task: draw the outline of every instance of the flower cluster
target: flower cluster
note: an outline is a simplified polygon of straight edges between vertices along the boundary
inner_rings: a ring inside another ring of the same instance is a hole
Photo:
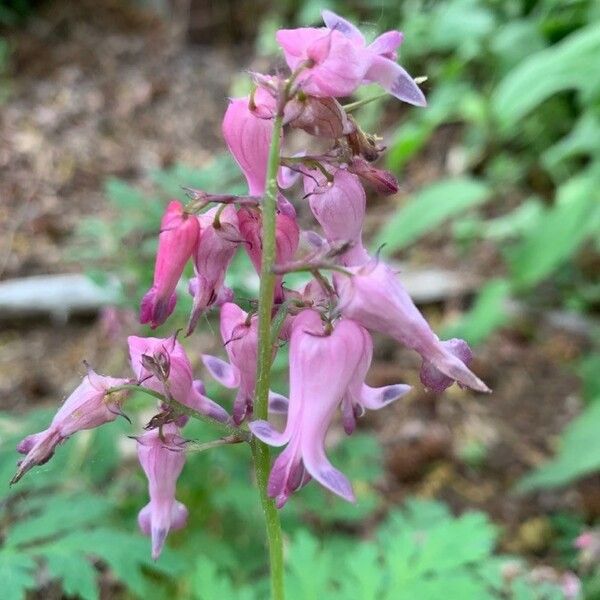
[[[247,196],[220,195],[188,189],[191,200],[186,206],[175,200],[168,205],[160,226],[153,285],[141,300],[140,321],[154,328],[166,322],[175,307],[177,286],[188,259],[192,259],[195,273],[188,286],[194,302],[186,333],[192,334],[203,312],[216,307],[220,312],[220,331],[227,359],[204,354],[202,358],[206,370],[220,385],[237,390],[231,415],[205,395],[203,383],[194,377],[187,354],[177,338],[129,337],[133,380],[97,376],[91,370],[60,410],[47,430],[24,439],[17,449],[26,455],[18,469],[15,481],[33,466],[49,460],[58,444],[77,431],[101,425],[120,415],[125,391],[137,384],[159,399],[159,411],[137,440],[139,461],[147,477],[150,501],[139,513],[140,528],[152,538],[152,555],[157,558],[169,530],[184,526],[188,509],[175,499],[175,483],[184,466],[186,443],[180,432],[191,414],[223,424],[238,442],[254,437],[271,446],[286,446],[273,463],[267,492],[281,508],[290,495],[313,479],[343,499],[355,500],[351,482],[328,461],[324,437],[338,413],[347,434],[354,432],[357,419],[368,410],[377,410],[405,395],[411,387],[401,383],[373,389],[364,382],[374,353],[371,332],[385,333],[422,356],[421,381],[430,391],[441,392],[454,383],[482,392],[490,390],[469,368],[473,353],[462,339],[440,340],[414,304],[395,272],[376,256],[370,256],[361,239],[367,199],[364,185],[377,194],[394,194],[399,187],[393,175],[372,165],[384,150],[377,137],[364,132],[338,99],[350,95],[364,83],[376,83],[399,100],[421,107],[426,101],[416,82],[396,61],[403,34],[391,30],[368,44],[355,26],[329,11],[322,12],[326,27],[280,30],[276,36],[291,72],[289,76],[253,74],[254,90],[249,96],[230,100],[221,128],[227,145],[248,183]],[[287,415],[282,433],[266,420],[253,418],[260,348],[259,321],[255,310],[244,311],[224,283],[228,265],[241,246],[261,276],[265,277],[263,258],[267,194],[275,200],[274,266],[273,326],[268,351],[273,358],[280,342],[289,342],[289,398],[270,393],[269,412]],[[300,189],[300,203],[307,203],[323,234],[299,230],[295,205],[287,197],[295,187]],[[299,129],[316,139],[325,151],[285,154],[286,142]],[[285,273],[301,270],[311,273],[314,279],[301,290],[285,287]],[[276,177],[267,181],[272,146],[285,149],[279,153]]]

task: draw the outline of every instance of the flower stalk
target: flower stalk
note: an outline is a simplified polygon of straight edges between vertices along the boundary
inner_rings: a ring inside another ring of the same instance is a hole
[[[260,279],[258,315],[258,347],[257,378],[254,407],[254,416],[259,419],[266,419],[268,412],[268,399],[272,358],[272,347],[271,326],[276,277],[273,271],[276,253],[276,221],[277,175],[280,157],[280,143],[283,124],[283,109],[285,105],[285,98],[280,98],[280,106],[275,117],[266,173],[266,188],[262,204],[262,257]],[[284,582],[282,536],[279,516],[273,500],[268,496],[267,487],[270,469],[270,454],[269,447],[255,437],[251,443],[256,479],[265,520],[269,554],[271,593],[272,600],[284,600]]]

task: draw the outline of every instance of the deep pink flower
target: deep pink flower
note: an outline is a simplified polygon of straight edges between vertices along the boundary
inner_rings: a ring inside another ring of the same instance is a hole
[[[237,213],[233,205],[226,205],[215,224],[215,218],[219,209],[216,207],[199,216],[200,226],[200,233],[197,245],[194,252],[195,277],[190,281],[189,289],[194,299],[192,311],[187,331],[188,336],[193,330],[200,316],[209,307],[217,304],[224,294],[229,296],[223,289],[226,272],[241,239],[239,230]]]
[[[295,70],[303,64],[307,65],[296,80],[307,94],[324,97],[338,97],[351,95],[362,83],[375,82],[379,84],[387,91],[401,100],[419,106],[424,106],[426,102],[423,94],[409,74],[395,62],[397,57],[397,49],[403,39],[401,33],[394,31],[385,33],[368,46],[361,32],[351,23],[329,11],[325,10],[322,14],[327,28],[302,28],[278,31],[276,36],[277,41],[284,51],[286,61],[291,70]]]
[[[221,422],[226,422],[230,416],[221,406],[204,395],[200,387],[194,384],[192,369],[190,361],[182,345],[173,337],[164,339],[160,338],[130,336],[128,340],[131,366],[140,384],[145,387],[172,398],[176,401]]]
[[[304,177],[304,189],[306,194],[310,194],[309,201],[312,212],[323,229],[328,242],[343,241],[349,241],[353,246],[339,259],[343,265],[358,265],[363,264],[369,260],[369,256],[364,248],[362,241],[362,228],[365,214],[366,198],[365,192],[357,176],[344,169],[338,169],[333,172],[333,182],[328,182],[324,175],[318,170],[312,171]]]
[[[72,393],[57,412],[48,428],[41,432],[27,436],[16,446],[19,453],[27,455],[20,462],[12,483],[17,481],[34,466],[43,464],[51,458],[57,445],[75,433],[82,430],[91,429],[115,420],[121,413],[121,403],[124,396],[124,392],[117,392],[107,395],[107,391],[111,388],[126,384],[129,380],[98,375],[91,368],[88,372],[81,383]]]
[[[456,381],[460,384],[482,392],[490,392],[489,388],[474,374],[467,368],[472,356],[468,345],[462,340],[440,341],[428,324],[392,270],[382,262],[373,260],[365,265],[347,269],[354,274],[350,277],[337,274],[333,277],[340,300],[338,310],[347,317],[357,321],[369,329],[387,334],[420,354],[423,359],[421,379],[425,386],[435,391],[442,391]]]
[[[256,270],[260,273],[262,254],[262,241],[261,237],[262,217],[259,210],[249,207],[242,207],[238,212],[239,227],[240,233],[245,242],[245,248]],[[294,257],[299,244],[299,228],[295,216],[283,212],[279,210],[276,216],[276,264],[282,264],[288,262]],[[278,276],[276,282],[275,300],[279,302],[283,297],[283,292],[281,286],[282,277]]]
[[[357,418],[362,416],[368,410],[378,410],[390,404],[403,396],[411,390],[411,386],[404,384],[393,384],[375,388],[367,385],[365,379],[371,364],[373,351],[373,344],[371,336],[367,330],[361,327],[361,333],[363,337],[361,344],[363,351],[360,362],[353,375],[342,403],[343,424],[346,433],[350,435],[354,431]]]
[[[150,323],[153,329],[163,323],[173,311],[176,301],[175,289],[186,263],[191,256],[199,235],[199,224],[197,218],[184,212],[183,206],[177,201],[170,202],[162,219],[157,251],[153,285],[143,298],[141,302],[140,313],[140,323]]]
[[[152,558],[156,560],[162,551],[169,530],[176,530],[185,526],[188,514],[187,508],[175,499],[176,483],[185,463],[185,442],[179,434],[179,429],[174,423],[164,424],[161,429],[154,429],[137,438],[138,445],[137,449],[139,461],[148,479],[149,503],[139,512],[138,521],[141,531],[152,538]]]
[[[266,421],[257,421],[250,423],[250,429],[259,439],[272,446],[288,445],[275,461],[269,478],[268,491],[270,496],[276,499],[277,506],[282,507],[292,493],[307,482],[311,476],[329,490],[349,501],[355,501],[352,487],[348,479],[329,462],[324,450],[325,436],[335,412],[345,395],[362,358],[364,350],[363,328],[355,322],[347,319],[339,321],[330,334],[322,324],[320,315],[315,310],[305,310],[295,318],[290,343],[290,393],[287,423],[283,433],[279,433]]]

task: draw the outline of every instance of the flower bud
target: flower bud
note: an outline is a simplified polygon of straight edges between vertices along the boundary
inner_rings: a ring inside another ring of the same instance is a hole
[[[187,261],[191,256],[199,235],[199,224],[196,217],[185,213],[182,205],[177,201],[171,201],[168,206],[161,222],[161,230],[159,236],[154,275],[154,283],[150,290],[146,293],[141,302],[140,313],[140,323],[150,323],[153,328],[165,322],[174,309],[176,301],[175,289]]]

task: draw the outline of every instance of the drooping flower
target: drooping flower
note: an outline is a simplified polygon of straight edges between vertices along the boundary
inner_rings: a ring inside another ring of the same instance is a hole
[[[221,422],[226,422],[229,417],[228,413],[218,404],[204,395],[201,388],[194,384],[192,369],[190,361],[181,343],[176,340],[175,336],[166,339],[160,338],[129,336],[128,341],[131,366],[141,386],[148,388]]]
[[[385,33],[368,46],[361,32],[351,23],[329,11],[325,10],[322,14],[327,28],[301,28],[277,31],[276,40],[282,48],[288,65],[292,71],[304,66],[297,78],[297,82],[307,94],[323,97],[339,97],[351,95],[362,83],[375,82],[400,100],[419,106],[424,106],[426,102],[423,94],[409,74],[395,62],[397,57],[397,49],[403,38],[401,32],[393,31]]]
[[[260,273],[262,256],[262,240],[261,236],[262,218],[260,211],[251,207],[242,207],[238,212],[239,227],[240,233],[245,242],[245,248],[256,270]],[[288,263],[294,256],[299,244],[299,228],[295,216],[278,210],[276,217],[276,264]],[[281,285],[282,277],[278,276],[276,280],[275,299],[279,303],[283,298],[283,291]]]
[[[265,191],[268,156],[273,130],[273,120],[266,118],[259,118],[249,107],[249,97],[231,99],[225,115],[222,126],[222,133],[230,151],[243,173],[247,181],[250,195],[261,196]]]
[[[157,251],[153,285],[142,299],[140,309],[140,322],[144,324],[149,323],[153,329],[163,323],[173,311],[176,301],[175,289],[186,263],[191,256],[197,241],[200,227],[196,217],[185,212],[179,201],[170,202],[162,219]]]
[[[317,170],[311,172],[304,177],[304,189],[309,198],[310,207],[315,217],[323,229],[328,242],[347,241],[352,244],[349,250],[340,257],[340,262],[345,265],[358,265],[363,264],[369,260],[369,256],[364,248],[362,241],[362,229],[365,215],[366,199],[365,192],[357,176],[344,169],[338,169],[333,172],[333,181],[328,182],[324,174]]]
[[[220,331],[229,359],[229,363],[217,357],[205,354],[203,358],[204,364],[213,378],[223,385],[228,388],[238,388],[233,410],[233,421],[239,425],[245,417],[252,414],[255,387],[258,344],[258,321],[256,316],[251,316],[234,303],[226,303],[221,307],[220,320]]]
[[[177,530],[185,526],[188,514],[187,508],[175,499],[176,483],[185,463],[185,442],[179,433],[179,429],[173,422],[145,433],[137,439],[138,444],[137,448],[138,458],[148,480],[149,502],[139,513],[138,520],[141,531],[146,535],[151,536],[152,544],[152,558],[156,560],[162,551],[169,530]]]
[[[418,352],[422,357],[421,380],[425,386],[435,391],[443,391],[455,381],[462,385],[481,392],[490,392],[489,387],[467,368],[472,356],[469,346],[462,340],[440,341],[414,303],[392,270],[382,262],[374,259],[363,266],[348,268],[352,276],[335,274],[334,278],[336,290],[340,299],[338,310],[347,317],[356,320],[366,328],[389,335],[406,346]]]
[[[28,471],[34,466],[43,464],[52,458],[57,445],[75,433],[82,430],[91,429],[115,420],[121,414],[121,404],[124,398],[124,392],[107,393],[109,389],[126,384],[129,380],[98,375],[89,367],[88,372],[80,384],[67,399],[55,415],[49,427],[44,431],[27,436],[16,446],[19,453],[27,455],[20,462],[16,473],[11,482],[15,483]]]
[[[199,216],[200,226],[200,234],[194,254],[195,277],[190,281],[189,288],[193,298],[193,306],[187,330],[187,336],[193,331],[201,314],[209,307],[218,303],[221,298],[224,302],[230,294],[225,293],[223,288],[226,271],[234,255],[241,238],[238,223],[237,213],[233,205],[226,205],[216,220],[218,208],[214,208]]]
[[[363,339],[361,346],[363,350],[362,356],[358,366],[354,372],[342,403],[343,426],[348,436],[354,431],[356,424],[356,419],[364,415],[367,410],[378,410],[401,398],[411,390],[411,386],[404,384],[393,384],[380,387],[371,387],[364,382],[371,364],[373,351],[373,344],[371,336],[367,330],[361,327]]]
[[[277,431],[266,421],[257,421],[250,423],[250,429],[259,439],[272,446],[288,445],[273,464],[268,485],[268,494],[276,499],[277,507],[282,507],[292,493],[307,482],[311,477],[332,492],[349,501],[355,500],[350,481],[329,462],[324,449],[325,437],[335,412],[345,395],[363,355],[364,336],[360,325],[348,319],[340,320],[330,333],[325,327],[318,312],[308,309],[300,313],[294,320],[290,344],[290,395],[286,429],[281,433]]]

